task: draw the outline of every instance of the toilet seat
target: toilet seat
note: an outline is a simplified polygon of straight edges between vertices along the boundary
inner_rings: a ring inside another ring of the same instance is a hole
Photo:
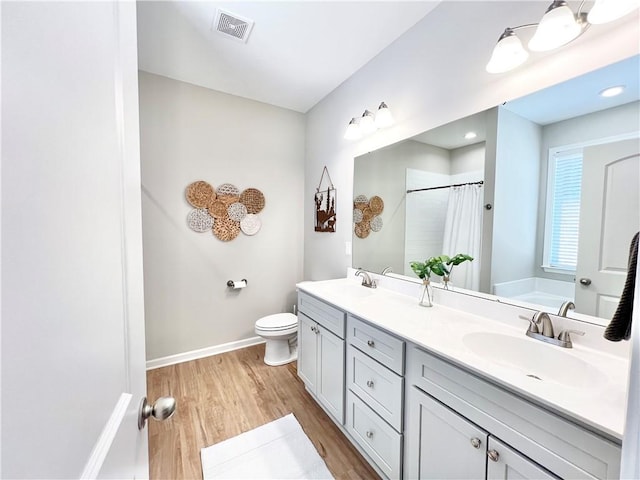
[[[256,321],[255,325],[255,329],[267,332],[277,332],[287,330],[297,326],[297,317],[290,313],[280,313],[263,317]]]

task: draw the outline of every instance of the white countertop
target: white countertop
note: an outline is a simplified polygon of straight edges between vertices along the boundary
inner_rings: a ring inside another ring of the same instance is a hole
[[[322,299],[352,314],[446,359],[457,365],[521,395],[560,414],[616,439],[622,440],[625,420],[629,361],[625,358],[578,344],[581,337],[574,337],[574,348],[566,349],[526,337],[527,321],[509,323],[475,315],[466,311],[435,305],[431,307],[419,307],[417,299],[382,288],[368,289],[360,285],[360,279],[344,279],[298,283],[298,289]],[[516,337],[515,346],[532,347],[534,352],[546,354],[540,360],[540,369],[552,368],[555,380],[542,373],[534,372],[545,380],[527,377],[526,372],[512,364],[496,361],[498,354],[489,359],[469,348],[469,335],[477,332],[496,333],[498,339],[511,340],[499,335]],[[565,375],[566,382],[561,380],[563,372],[562,361],[585,367],[575,376]],[[522,344],[535,341],[535,345]]]

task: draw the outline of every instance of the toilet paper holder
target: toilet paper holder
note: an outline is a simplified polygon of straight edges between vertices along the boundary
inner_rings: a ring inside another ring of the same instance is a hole
[[[226,284],[228,288],[229,287],[232,288],[236,288],[236,284],[234,280],[228,280]],[[245,284],[248,284],[248,281],[245,279],[240,280],[243,282],[245,282]]]

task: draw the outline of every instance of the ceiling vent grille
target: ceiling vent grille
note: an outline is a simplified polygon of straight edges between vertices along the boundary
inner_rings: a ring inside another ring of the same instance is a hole
[[[254,21],[244,18],[229,12],[217,8],[215,17],[212,26],[212,30],[216,31],[231,39],[245,43],[246,43],[254,24]]]

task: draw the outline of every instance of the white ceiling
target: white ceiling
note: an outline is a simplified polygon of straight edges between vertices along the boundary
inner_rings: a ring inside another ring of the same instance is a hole
[[[437,6],[439,1],[404,2],[400,1],[289,1],[217,2],[139,1],[137,5],[138,17],[138,44],[139,66],[142,70],[239,96],[302,112],[306,112]],[[217,7],[256,22],[246,44],[242,43],[211,30]]]

